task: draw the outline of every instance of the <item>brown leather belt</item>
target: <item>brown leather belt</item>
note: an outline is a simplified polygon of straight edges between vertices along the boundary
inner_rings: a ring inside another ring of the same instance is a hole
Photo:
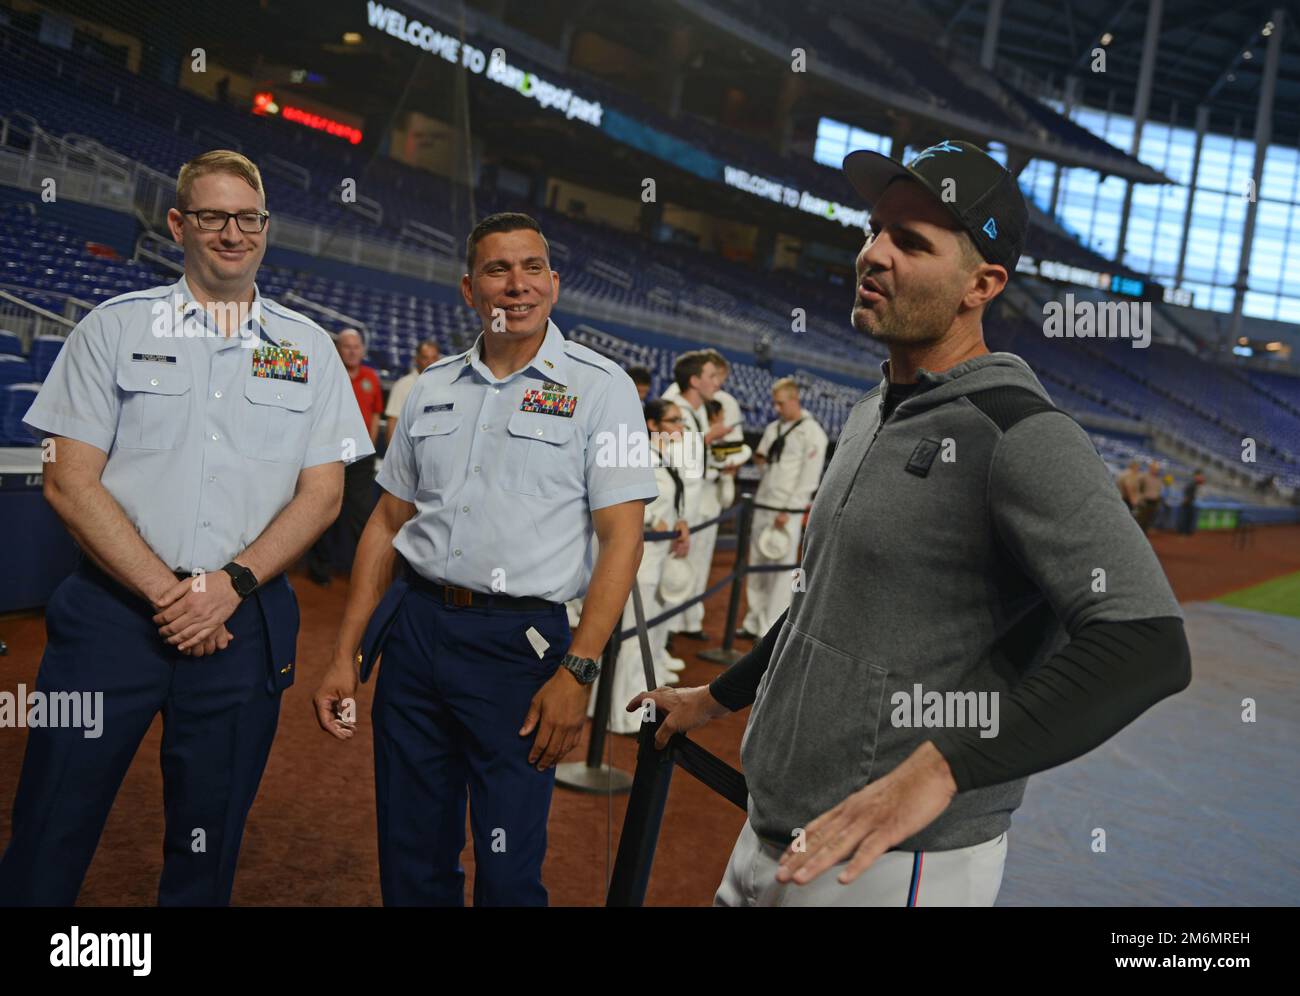
[[[553,610],[560,604],[532,596],[512,596],[501,594],[480,592],[461,587],[428,580],[408,565],[405,574],[408,585],[433,597],[447,607],[468,608],[487,608],[518,612],[535,612]]]

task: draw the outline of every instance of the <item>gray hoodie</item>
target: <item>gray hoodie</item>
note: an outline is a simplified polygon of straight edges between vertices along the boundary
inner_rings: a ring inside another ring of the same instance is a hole
[[[899,693],[996,692],[1001,698],[1088,623],[1182,616],[1162,570],[1088,436],[1070,417],[1056,410],[1029,366],[1012,354],[992,352],[938,374],[919,371],[917,392],[902,402],[882,426],[879,416],[885,381],[853,408],[815,500],[805,540],[802,578],[754,702],[740,752],[750,793],[749,818],[757,834],[784,846],[794,831],[897,766],[934,734],[898,719],[894,704]],[[1006,830],[1026,787],[1024,778],[959,793],[932,825],[896,846],[905,850],[950,849],[985,842]]]

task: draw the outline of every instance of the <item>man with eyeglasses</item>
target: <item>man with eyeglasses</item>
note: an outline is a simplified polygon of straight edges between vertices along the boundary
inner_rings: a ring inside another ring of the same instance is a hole
[[[253,282],[265,251],[268,214],[258,167],[237,152],[214,150],[182,166],[168,228],[185,251],[185,273],[176,283],[121,295],[99,305],[73,330],[24,421],[50,438],[43,493],[83,550],[82,563],[55,591],[46,610],[48,638],[36,685],[46,698],[97,703],[94,725],[31,724],[7,849],[0,863],[0,905],[73,905],[120,783],[144,735],[161,712],[165,826],[159,905],[225,905],[230,898],[242,833],[276,731],[281,691],[293,682],[299,609],[285,574],[339,511],[346,464],[374,452],[331,337],[310,320],[261,296]]]

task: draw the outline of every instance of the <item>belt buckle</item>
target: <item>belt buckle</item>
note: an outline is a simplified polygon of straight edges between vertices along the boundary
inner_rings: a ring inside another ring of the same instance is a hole
[[[450,585],[443,585],[443,595],[444,605],[449,605],[457,607],[471,607],[473,594],[470,590]]]

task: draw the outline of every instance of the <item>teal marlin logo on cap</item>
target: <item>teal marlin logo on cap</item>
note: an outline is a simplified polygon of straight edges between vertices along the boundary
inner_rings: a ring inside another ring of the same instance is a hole
[[[963,150],[948,140],[942,141],[923,150],[915,157],[910,165],[914,166],[918,163],[939,153],[948,152],[962,152]]]
[[[989,217],[982,227],[982,229],[987,236],[991,239],[996,239],[998,234],[996,224],[993,217]]]

